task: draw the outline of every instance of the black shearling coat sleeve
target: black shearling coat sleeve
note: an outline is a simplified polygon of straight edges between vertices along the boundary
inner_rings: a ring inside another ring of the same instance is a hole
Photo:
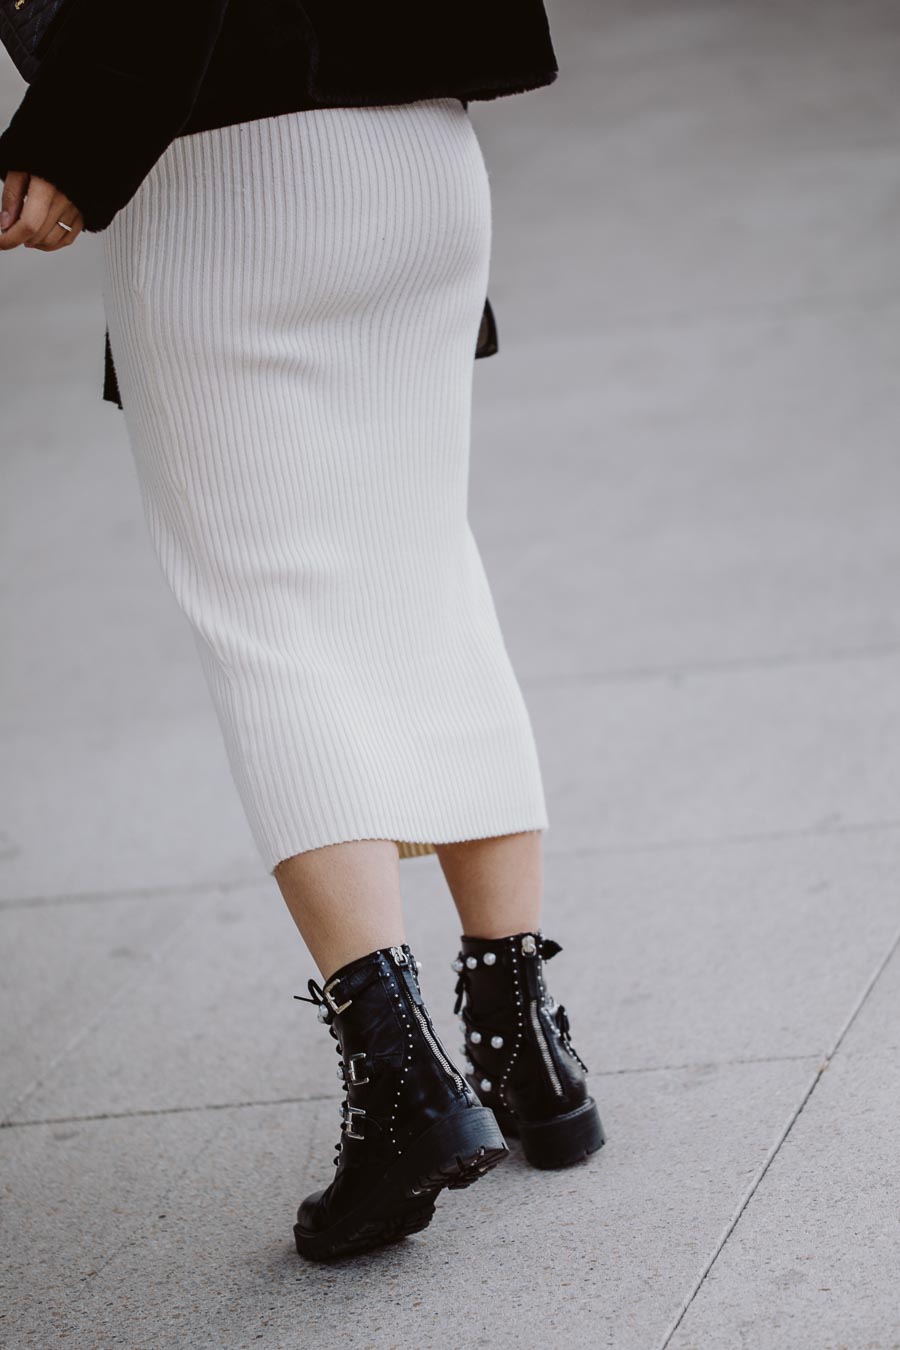
[[[44,178],[65,194],[83,214],[87,231],[101,231],[130,199],[148,172],[188,119],[221,28],[229,0],[195,0],[175,6],[106,0],[69,0],[51,46],[0,141],[0,178],[17,169]]]

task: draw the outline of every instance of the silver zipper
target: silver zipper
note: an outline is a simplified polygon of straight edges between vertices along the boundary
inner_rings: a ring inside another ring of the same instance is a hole
[[[459,1090],[464,1091],[466,1086],[461,1076],[456,1072],[443,1051],[436,1038],[432,1033],[422,1012],[418,1006],[414,1004],[413,1009],[425,1039],[450,1078],[454,1081]]]
[[[555,1066],[540,1016],[538,1000],[532,999],[530,1005],[531,1021],[551,1084],[557,1096],[565,1095]]]
[[[466,1085],[460,1074],[454,1069],[436,1038],[429,1028],[427,1021],[417,1004],[413,1003],[413,1010],[425,1038],[438,1061],[460,1091],[465,1091]],[[399,947],[395,946],[390,948],[393,960],[398,967],[406,967],[410,964],[404,951]]]

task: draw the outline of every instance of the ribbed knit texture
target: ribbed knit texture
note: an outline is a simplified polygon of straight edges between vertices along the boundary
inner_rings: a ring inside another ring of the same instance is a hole
[[[532,725],[506,649],[467,509],[474,351],[487,288],[491,233],[490,185],[476,133],[460,101],[448,98],[402,105],[295,112],[183,136],[171,143],[135,195],[101,235],[105,308],[146,521],[166,579],[193,630],[241,801],[266,869],[304,850],[351,839],[392,838],[404,857],[431,851],[434,844],[548,827],[547,814]]]

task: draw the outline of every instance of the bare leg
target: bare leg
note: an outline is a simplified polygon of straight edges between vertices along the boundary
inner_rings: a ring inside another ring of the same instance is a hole
[[[274,873],[289,911],[325,980],[345,964],[378,949],[405,942],[399,874],[399,851],[391,840],[363,840],[332,845],[300,853],[279,863]]]
[[[472,937],[497,938],[537,929],[540,923],[543,895],[543,832],[539,830],[436,846],[436,852],[459,914],[463,934]]]

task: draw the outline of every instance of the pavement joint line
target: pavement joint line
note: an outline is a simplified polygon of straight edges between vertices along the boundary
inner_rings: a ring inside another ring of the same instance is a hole
[[[195,911],[188,910],[175,917],[173,925],[149,950],[147,965],[139,976],[130,978],[123,972],[121,982],[104,1003],[84,1024],[75,1030],[66,1042],[22,1091],[12,1104],[11,1111],[16,1111],[43,1085],[60,1064],[64,1063],[79,1044],[89,1037],[106,1019],[119,1002],[124,998],[126,991],[138,988],[149,980],[162,955],[181,938],[182,930],[195,916]],[[0,1123],[0,1127],[4,1126],[9,1118],[8,1114]]]
[[[725,1247],[775,1160],[839,1050],[844,1040],[900,946],[900,931],[898,931],[855,1002],[830,1048],[814,1074],[800,1100],[757,1173],[745,1192],[736,1210],[665,1335],[659,1345],[658,1350],[667,1349]]]
[[[87,1286],[93,1296],[100,1277],[112,1264],[139,1243],[146,1241],[151,1232],[156,1231],[156,1221],[150,1220],[145,1228],[138,1227],[124,1242],[118,1243],[99,1261],[91,1272],[81,1277],[80,1283]],[[194,1170],[198,1158],[207,1151],[212,1141],[225,1126],[224,1119],[212,1134],[202,1139],[176,1171],[169,1184],[156,1199],[158,1204],[168,1206],[168,1200],[175,1192],[182,1179]]]
[[[0,1131],[125,1119],[258,1108],[305,1104],[338,1099],[339,1092],[325,1093],[269,1099],[254,1099],[151,1108],[136,1108],[131,1110],[102,1112],[90,1114],[15,1120],[8,1118],[0,1122]],[[594,1071],[591,1076],[594,1080],[625,1076],[724,1069],[737,1066],[807,1061],[816,1058],[815,1052],[783,1055],[738,1057],[729,1059],[630,1067]]]
[[[727,847],[758,843],[781,842],[807,838],[826,838],[869,833],[889,833],[900,828],[900,818],[879,821],[859,822],[841,822],[824,826],[808,826],[795,829],[753,831],[715,836],[698,836],[679,839],[638,841],[627,843],[551,849],[546,850],[547,857],[581,857],[654,853],[704,848]]]
[[[837,665],[900,658],[900,643],[889,644],[802,653],[785,652],[718,660],[714,658],[667,665],[649,665],[590,671],[562,671],[520,676],[520,682],[534,689],[596,684],[608,684],[701,677],[723,674],[737,674],[765,669],[785,669]]]
[[[770,321],[802,323],[854,314],[864,318],[872,314],[891,314],[900,304],[900,291],[887,289],[883,291],[811,292],[795,297],[772,297],[762,301],[733,301],[729,304],[700,306],[695,309],[677,307],[656,311],[650,310],[614,311],[596,319],[590,335],[578,336],[575,344],[587,346],[597,332],[606,337],[613,337],[620,333],[674,330],[678,332],[730,325],[738,329]],[[540,337],[520,336],[517,341],[518,351],[534,350],[546,346],[546,331],[542,329]]]
[[[753,831],[715,836],[699,836],[676,839],[664,839],[582,846],[545,847],[545,855],[551,859],[653,853],[785,841],[808,838],[825,838],[868,833],[889,833],[900,829],[900,818],[873,821],[841,822],[824,826],[805,826],[794,829]],[[0,913],[72,904],[105,903],[161,898],[178,898],[190,895],[213,896],[257,888],[269,878],[261,877],[217,883],[194,883],[184,886],[174,884],[157,887],[35,896],[0,900]],[[407,860],[409,867],[417,863],[431,865],[428,855]]]
[[[225,881],[210,881],[117,889],[110,891],[87,891],[0,899],[0,912],[22,908],[36,908],[60,905],[102,902],[131,901],[146,899],[177,898],[188,896],[209,897],[257,887],[270,878],[260,875]]]
[[[300,1097],[219,1102],[156,1108],[137,1108],[132,1110],[103,1112],[92,1114],[41,1118],[20,1121],[8,1119],[0,1123],[0,1132],[28,1128],[109,1121],[203,1113],[313,1103],[338,1099],[334,1092]]]

